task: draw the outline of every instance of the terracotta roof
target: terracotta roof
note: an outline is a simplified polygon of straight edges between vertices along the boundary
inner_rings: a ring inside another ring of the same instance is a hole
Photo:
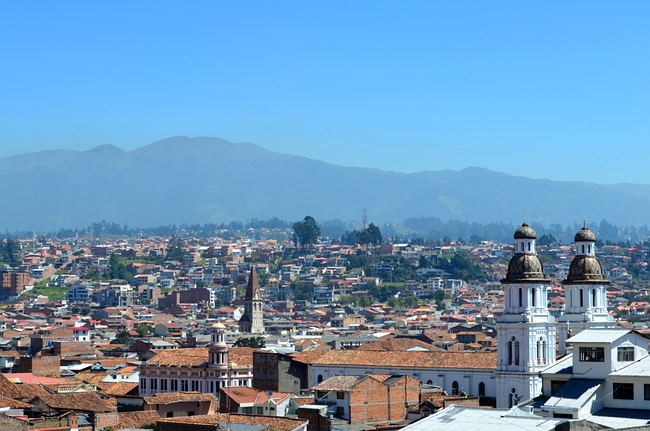
[[[292,431],[299,427],[304,426],[308,421],[304,420],[270,416],[257,416],[238,414],[217,414],[213,415],[167,418],[159,420],[158,423],[175,424],[213,424],[220,423],[225,424],[230,423],[237,424],[256,425],[275,428],[282,431]]]
[[[0,374],[0,392],[4,397],[15,398],[13,399],[20,398],[25,398],[24,393],[22,390],[22,385],[18,385],[10,381],[2,374]]]
[[[420,367],[466,369],[496,369],[497,353],[432,351],[427,352],[417,351],[372,351],[350,350],[333,350],[312,362],[312,364],[339,365],[365,365],[399,367]]]
[[[367,343],[360,346],[355,350],[393,351],[404,351],[416,347],[420,347],[429,350],[441,350],[441,349],[432,345],[416,339],[402,338],[395,338],[393,339],[379,340],[375,342]]]
[[[329,350],[313,349],[312,350],[308,350],[296,353],[290,355],[293,359],[299,362],[307,364],[311,364],[312,363],[326,354]]]
[[[102,391],[103,394],[108,395],[125,395],[137,388],[140,384],[136,382],[116,382],[108,386]]]
[[[216,400],[215,394],[207,393],[190,392],[182,393],[178,392],[176,393],[164,393],[156,394],[152,397],[143,397],[145,404],[168,404],[181,402],[198,401],[209,401]]]
[[[197,367],[201,366],[208,361],[209,355],[208,348],[184,348],[182,349],[176,349],[164,350],[157,353],[147,362],[151,365],[158,366],[180,366]],[[253,366],[253,352],[257,349],[246,347],[233,347],[228,350],[229,361],[238,366]]]
[[[229,396],[234,401],[239,404],[248,403],[265,403],[269,398],[276,403],[280,403],[291,397],[294,394],[290,393],[272,392],[270,394],[265,391],[253,388],[241,386],[242,387],[236,387],[222,388],[221,390]]]
[[[349,390],[357,384],[362,380],[366,378],[365,374],[361,376],[337,375],[333,375],[316,386],[312,388],[313,390],[332,391],[332,390],[339,391],[344,391]]]
[[[107,412],[116,411],[117,402],[114,398],[103,399],[94,392],[88,392],[84,393],[59,394],[53,395],[40,395],[31,400],[32,404],[37,399],[41,400],[50,407],[54,409],[59,409],[80,411]]]
[[[139,428],[150,424],[157,423],[155,422],[161,418],[155,410],[151,410],[149,411],[144,411],[126,412],[118,413],[119,418],[118,421],[118,426],[113,428],[117,430],[121,429],[134,428]]]
[[[7,407],[8,407],[12,409],[27,409],[32,407],[32,405],[27,403],[22,402],[5,396],[1,396],[3,397],[0,397],[0,408]]]
[[[316,401],[314,397],[293,397],[292,400],[293,401],[301,405],[306,405],[311,404]]]

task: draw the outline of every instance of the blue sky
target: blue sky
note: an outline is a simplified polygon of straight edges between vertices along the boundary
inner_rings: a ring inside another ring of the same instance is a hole
[[[612,183],[629,182],[650,184],[647,166],[650,155],[650,2],[574,1],[570,2],[486,1],[284,1],[180,2],[176,1],[30,2],[0,2],[0,157],[55,148],[86,149],[107,143],[129,150],[175,135],[220,137],[234,142],[252,142],[270,150],[319,159],[336,164],[409,172],[478,166],[525,177]]]

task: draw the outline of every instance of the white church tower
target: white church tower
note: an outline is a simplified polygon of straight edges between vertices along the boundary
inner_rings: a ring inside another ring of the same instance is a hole
[[[505,295],[504,314],[497,319],[498,349],[498,360],[496,376],[497,394],[497,408],[507,408],[538,396],[542,391],[542,382],[539,372],[555,363],[556,353],[556,323],[554,317],[548,312],[548,291],[551,281],[545,277],[541,261],[536,253],[535,246],[536,232],[525,223],[514,234],[515,253],[509,263],[506,279],[501,280]]]
[[[565,289],[565,312],[559,319],[558,329],[559,335],[559,354],[566,353],[565,341],[572,336],[586,329],[615,328],[614,318],[608,313],[607,307],[606,286],[611,283],[603,276],[602,266],[595,254],[596,235],[585,226],[574,237],[576,255],[571,263],[567,279],[561,282]]]

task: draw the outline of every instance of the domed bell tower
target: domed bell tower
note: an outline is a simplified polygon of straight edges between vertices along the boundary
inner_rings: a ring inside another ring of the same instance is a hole
[[[555,320],[548,310],[548,291],[551,281],[545,276],[542,263],[535,249],[536,232],[524,222],[514,233],[514,249],[515,253],[509,263],[507,275],[501,282],[504,292],[504,313],[497,319],[498,352],[497,377],[497,408],[510,408],[522,401],[536,397],[542,390],[542,381],[538,373],[555,362],[556,350],[555,343],[556,333]]]
[[[209,359],[208,368],[226,370],[228,367],[228,347],[225,341],[225,325],[218,323],[211,326],[211,343],[209,347]]]
[[[611,283],[604,277],[601,263],[595,255],[595,249],[596,235],[585,226],[574,237],[576,255],[571,263],[567,279],[562,281],[565,291],[565,312],[559,319],[558,331],[559,335],[559,353],[566,353],[565,341],[572,335],[576,335],[585,329],[614,328],[615,324],[613,317],[608,312],[607,308],[606,287]]]

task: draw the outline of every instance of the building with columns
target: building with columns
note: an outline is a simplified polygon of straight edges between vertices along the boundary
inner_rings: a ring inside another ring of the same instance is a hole
[[[150,359],[142,363],[140,370],[140,383],[139,392],[140,396],[152,396],[157,393],[195,391],[214,394],[218,398],[220,387],[252,386],[252,348],[235,348],[229,349],[225,342],[225,325],[218,323],[211,326],[211,345],[207,348],[192,348],[164,350],[158,353]],[[231,355],[231,351],[238,353]]]

